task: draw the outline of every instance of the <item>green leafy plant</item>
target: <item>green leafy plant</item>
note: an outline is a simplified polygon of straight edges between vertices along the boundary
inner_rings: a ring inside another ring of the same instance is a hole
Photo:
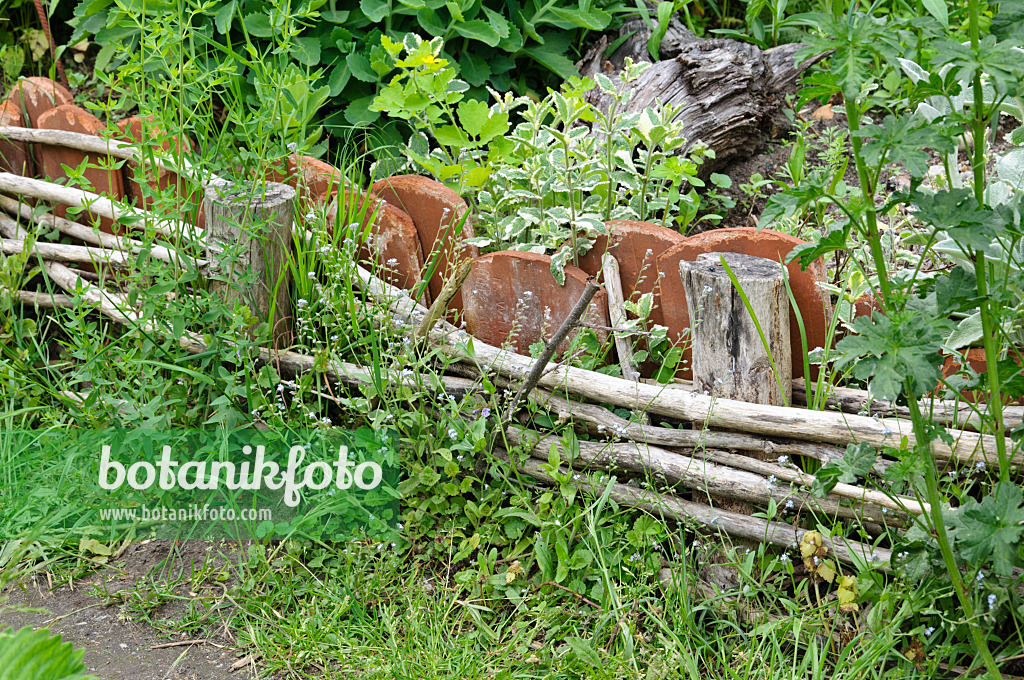
[[[603,74],[592,80],[572,80],[542,99],[494,95],[496,102],[490,106],[464,98],[468,87],[442,57],[441,41],[427,41],[410,34],[401,45],[382,37],[382,43],[400,69],[371,106],[416,124],[424,133],[415,133],[402,151],[415,166],[468,192],[474,203],[474,219],[479,236],[469,241],[483,248],[510,249],[552,254],[552,274],[561,283],[563,266],[588,250],[608,219],[656,220],[684,231],[697,215],[700,200],[695,189],[705,185],[697,176],[700,161],[713,153],[702,145],[694,145],[685,157],[678,154],[687,142],[680,136],[676,110],[670,106],[650,108],[636,114],[621,115],[620,108],[630,97],[626,85],[636,79],[647,64],[627,64],[619,87]],[[613,99],[607,111],[597,110],[583,95],[596,84]],[[523,121],[510,131],[509,120],[515,110]],[[388,163],[385,173],[396,167]]]
[[[569,54],[578,48],[586,32],[605,30],[626,7],[617,0],[588,0],[576,3],[559,0],[543,3],[513,1],[449,2],[442,0],[363,0],[346,4],[333,0],[299,0],[280,3],[267,0],[216,0],[212,2],[154,2],[138,7],[111,0],[80,0],[75,7],[73,43],[90,36],[101,48],[96,61],[97,72],[119,67],[144,43],[152,26],[189,24],[191,37],[181,46],[199,60],[211,54],[263,54],[273,50],[275,67],[283,72],[298,70],[308,91],[327,94],[304,103],[297,99],[293,104],[298,107],[328,104],[322,118],[330,127],[376,123],[382,112],[369,108],[383,78],[392,68],[380,43],[381,36],[397,38],[414,29],[458,48],[445,56],[478,99],[486,96],[485,87],[524,93],[541,89],[546,83],[579,75]],[[269,80],[258,68],[240,59],[237,64],[244,90],[263,104],[275,96],[253,91],[252,83]],[[300,85],[288,75],[293,87]]]
[[[88,675],[86,667],[82,660],[85,654],[84,650],[75,651],[71,643],[63,643],[60,636],[51,637],[47,629],[34,630],[28,627],[15,632],[10,628],[0,630],[0,680],[97,680],[94,676]]]
[[[929,79],[930,87],[917,89],[917,97],[956,97],[965,81],[971,83],[971,96],[962,111],[953,106],[935,118],[907,111],[885,117],[881,124],[863,124],[866,93],[873,87],[872,74],[864,67],[877,58],[900,59],[901,45],[870,14],[851,10],[846,17],[813,16],[799,19],[805,25],[817,27],[822,33],[810,36],[808,54],[834,50],[831,71],[814,75],[803,97],[842,94],[849,126],[852,157],[857,168],[861,200],[847,200],[821,189],[807,192],[800,200],[805,203],[822,198],[836,206],[844,216],[816,243],[797,248],[792,256],[807,264],[824,254],[846,249],[861,238],[870,252],[878,283],[875,295],[883,310],[854,320],[853,334],[838,343],[839,366],[850,365],[854,376],[866,381],[872,393],[888,400],[905,399],[913,421],[914,442],[887,451],[901,460],[891,474],[922,494],[932,509],[922,517],[916,534],[909,534],[905,560],[937,559],[950,580],[966,627],[979,659],[993,679],[1002,677],[986,637],[985,615],[998,609],[999,597],[993,592],[983,604],[979,588],[968,587],[968,579],[989,569],[1008,577],[1010,565],[1021,564],[1019,528],[1003,523],[1024,511],[1010,481],[1010,462],[1002,409],[1007,376],[1001,363],[1004,309],[995,274],[986,253],[996,239],[1013,237],[1019,230],[1019,212],[991,200],[986,131],[1002,101],[1018,97],[1024,77],[1011,24],[993,24],[993,35],[981,37],[979,4],[972,0],[967,7],[969,42],[964,44],[951,36],[934,41],[932,66],[950,66],[947,79]],[[986,384],[999,478],[990,495],[952,511],[941,489],[932,444],[950,438],[923,410],[920,401],[932,394],[941,378],[939,351],[951,325],[948,314],[975,306],[980,317],[988,367]],[[883,250],[880,220],[896,206],[911,204],[925,231],[925,251],[944,238],[952,239],[969,266],[939,279],[920,277],[921,266],[891,275]],[[922,188],[927,148],[949,155],[960,137],[975,141],[970,153],[972,187],[931,192]],[[877,202],[883,170],[890,164],[900,164],[912,177],[910,190],[891,196],[879,206]],[[859,447],[848,452],[839,479],[864,475],[875,454]],[[997,94],[986,104],[982,81]],[[820,473],[825,481],[836,474],[827,466]]]

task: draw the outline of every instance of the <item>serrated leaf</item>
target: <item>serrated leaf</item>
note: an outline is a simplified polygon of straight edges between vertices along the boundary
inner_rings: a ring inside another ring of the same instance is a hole
[[[483,127],[487,122],[489,114],[489,108],[485,102],[474,100],[466,100],[458,104],[457,110],[459,122],[468,134],[475,136],[479,136]]]
[[[875,449],[869,444],[864,441],[857,444],[848,444],[846,452],[842,458],[830,461],[816,472],[814,481],[812,485],[812,492],[821,497],[830,492],[837,483],[855,484],[859,477],[866,477],[871,471],[877,457]]]
[[[307,66],[317,66],[320,62],[320,42],[318,38],[308,37],[300,37],[295,39],[295,45],[292,53],[298,62]]]
[[[214,19],[217,30],[219,34],[224,35],[230,30],[232,22],[237,5],[237,0],[231,0],[225,4],[216,13]]]
[[[935,286],[937,315],[944,316],[954,312],[960,312],[976,306],[977,296],[976,278],[962,266],[957,266],[946,276],[938,278]]]
[[[1019,563],[1018,548],[1019,541],[1024,528],[1024,511],[1021,488],[1011,482],[1000,482],[995,486],[992,495],[985,497],[980,504],[974,499],[966,500],[961,509],[958,526],[955,531],[955,542],[965,560],[972,564],[983,564],[991,560],[994,573],[1006,577],[1011,576],[1013,569]]]
[[[258,12],[245,16],[243,23],[246,31],[251,35],[262,38],[268,38],[273,35],[273,31],[270,25],[269,18],[266,13]]]
[[[842,355],[837,362],[837,368],[852,364],[854,377],[869,380],[869,388],[876,396],[893,401],[901,394],[905,382],[909,380],[912,387],[912,398],[919,398],[934,389],[941,375],[939,365],[942,360],[939,354],[943,341],[942,326],[918,313],[906,311],[885,316],[858,317],[852,324],[854,334],[843,339],[835,346]]]
[[[363,54],[356,52],[350,52],[345,59],[352,75],[359,80],[365,82],[374,83],[378,82],[380,78],[373,68],[369,59]]]
[[[957,244],[973,249],[983,249],[990,245],[993,239],[1000,234],[1003,225],[997,213],[985,206],[979,205],[970,188],[939,191],[933,194],[917,194],[912,201],[917,210],[915,217],[939,230],[945,231]]]
[[[49,629],[35,630],[26,626],[16,633],[11,629],[0,629],[0,680],[97,680],[94,676],[85,674],[88,670],[83,662],[84,650],[75,651],[70,642],[64,643],[60,635],[51,637]]]
[[[999,11],[992,17],[991,26],[991,32],[1001,40],[1019,38],[1024,31],[1024,0],[1003,0],[999,4]]]

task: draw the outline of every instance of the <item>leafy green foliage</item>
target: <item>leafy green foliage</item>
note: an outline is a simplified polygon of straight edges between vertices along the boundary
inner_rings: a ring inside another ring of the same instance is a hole
[[[830,461],[816,472],[812,492],[820,497],[824,497],[840,482],[847,484],[856,484],[860,478],[868,476],[877,458],[877,453],[871,445],[865,442],[854,444],[849,444],[843,457],[837,460]]]
[[[243,52],[272,53],[282,69],[290,63],[301,69],[312,92],[326,88],[331,106],[327,118],[330,124],[365,124],[377,121],[381,112],[368,107],[392,65],[380,44],[382,36],[398,39],[408,31],[421,32],[459,48],[446,56],[462,79],[475,89],[474,97],[484,96],[484,87],[525,92],[541,89],[546,84],[579,75],[569,55],[588,31],[600,31],[612,25],[614,15],[625,10],[620,0],[587,0],[578,4],[562,0],[541,4],[519,0],[486,0],[474,2],[449,2],[445,0],[364,0],[344,4],[333,0],[312,0],[283,4],[266,0],[219,0],[203,3],[187,0],[183,8],[177,3],[160,1],[126,5],[112,0],[80,0],[75,8],[73,43],[89,35],[102,46],[96,66],[100,71],[120,64],[135,49],[151,25],[187,21],[197,30],[198,44],[205,50],[229,55],[241,46]],[[252,82],[255,71],[246,69],[237,75]]]
[[[0,630],[0,680],[96,680],[95,676],[87,675],[87,669],[82,660],[85,654],[84,650],[75,651],[71,643],[63,643],[60,636],[51,637],[48,629],[33,630],[30,626],[15,632],[9,628]]]
[[[637,78],[646,64],[628,64],[618,85],[602,74],[593,81],[573,79],[541,99],[504,95],[489,107],[480,102],[464,100],[468,88],[442,56],[444,48],[439,40],[426,42],[410,34],[402,46],[384,37],[381,42],[400,70],[370,107],[413,122],[433,139],[416,133],[403,150],[415,167],[476,195],[475,228],[480,235],[468,241],[482,248],[511,249],[552,254],[552,275],[562,283],[564,266],[588,250],[609,219],[659,220],[683,230],[696,217],[699,201],[695,189],[705,184],[697,176],[699,162],[711,153],[697,144],[687,157],[676,154],[687,142],[681,136],[676,107],[663,106],[624,116],[615,113],[630,96],[626,85]],[[612,97],[613,103],[606,112],[598,109],[583,97],[595,84]],[[514,111],[523,121],[509,132],[509,120]]]
[[[842,354],[839,365],[853,364],[853,376],[868,381],[870,390],[875,396],[894,401],[908,384],[912,398],[919,398],[933,390],[941,376],[940,365],[942,360],[939,353],[944,336],[936,323],[917,313],[907,311],[888,315],[874,314],[870,317],[862,316],[854,320],[852,329],[855,334],[843,339],[836,347]]]
[[[980,502],[972,498],[967,500],[959,510],[953,532],[956,546],[964,560],[971,564],[983,564],[991,561],[994,573],[1006,577],[1011,576],[1013,568],[1022,564],[1020,539],[1024,529],[1024,507],[1022,503],[1022,490],[1018,485],[1008,482],[1000,482],[995,486],[991,495],[987,496]]]

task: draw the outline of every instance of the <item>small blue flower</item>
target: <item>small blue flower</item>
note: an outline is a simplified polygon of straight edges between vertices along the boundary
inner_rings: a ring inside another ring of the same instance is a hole
[[[989,611],[995,608],[997,601],[997,596],[994,594],[990,594],[987,599]]]
[[[927,627],[924,632],[926,636],[930,636],[935,632],[935,628],[933,627]]]

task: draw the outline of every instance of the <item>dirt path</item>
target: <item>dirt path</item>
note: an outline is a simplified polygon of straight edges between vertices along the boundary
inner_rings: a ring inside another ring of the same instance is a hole
[[[175,621],[189,611],[193,594],[192,587],[208,573],[219,569],[223,562],[213,544],[196,542],[173,544],[164,540],[131,546],[109,566],[67,586],[49,589],[45,575],[36,575],[6,589],[0,596],[0,626],[47,628],[86,652],[84,661],[91,672],[102,680],[246,680],[253,677],[251,663],[232,672],[231,667],[240,659],[233,640],[223,637],[223,630],[185,637],[171,637],[149,625],[138,611],[130,611],[122,604],[130,600],[139,601],[138,594],[156,593],[149,584],[163,584],[156,605],[147,612],[152,621]],[[199,637],[207,639],[208,643],[165,647],[158,646]]]

